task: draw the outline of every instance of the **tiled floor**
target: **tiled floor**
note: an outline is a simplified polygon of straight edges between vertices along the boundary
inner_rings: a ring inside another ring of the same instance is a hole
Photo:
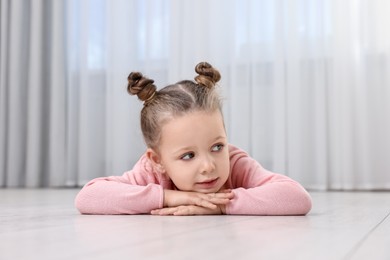
[[[0,189],[0,259],[111,259],[328,259],[390,259],[390,192],[312,192],[314,207],[308,216],[277,217],[273,216],[211,216],[165,217],[145,215],[127,216],[102,216],[80,215],[73,206],[73,200],[78,190],[24,190]]]

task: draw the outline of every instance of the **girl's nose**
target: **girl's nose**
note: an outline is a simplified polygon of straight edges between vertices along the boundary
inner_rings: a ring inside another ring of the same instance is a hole
[[[203,174],[207,174],[213,172],[215,169],[215,164],[213,159],[210,155],[206,155],[202,161],[201,169],[201,173]]]

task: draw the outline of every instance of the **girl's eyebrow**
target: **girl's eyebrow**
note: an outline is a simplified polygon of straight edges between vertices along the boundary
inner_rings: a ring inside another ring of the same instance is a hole
[[[226,139],[226,136],[221,136],[223,135],[217,137],[212,141],[214,142],[221,139]]]
[[[183,147],[178,149],[173,153],[175,154],[179,154],[185,151],[194,150],[195,150],[196,147],[194,146],[185,146],[187,147]],[[212,143],[222,139],[226,140],[226,136],[219,135],[221,136],[217,136],[214,140],[213,138]]]
[[[226,136],[221,136],[223,135],[219,136],[212,140],[210,143],[213,144],[216,142],[223,142],[221,141],[226,142]]]
[[[185,151],[192,150],[194,150],[195,147],[191,146],[186,146],[188,147],[183,147],[175,151],[174,154],[179,154]]]

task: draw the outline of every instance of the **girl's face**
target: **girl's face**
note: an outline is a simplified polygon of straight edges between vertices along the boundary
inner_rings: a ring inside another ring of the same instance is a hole
[[[219,191],[228,179],[230,167],[228,146],[226,134],[221,113],[218,111],[211,113],[196,111],[173,119],[166,123],[162,129],[159,150],[159,155],[155,154],[155,162],[161,165],[165,172],[179,190],[186,191],[193,191],[205,193],[211,193]]]

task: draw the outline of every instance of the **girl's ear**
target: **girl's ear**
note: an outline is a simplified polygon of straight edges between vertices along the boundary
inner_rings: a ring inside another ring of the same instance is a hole
[[[154,150],[150,148],[148,148],[146,152],[146,154],[147,158],[151,161],[154,168],[155,169],[161,173],[164,173],[164,169],[161,163],[161,158],[158,153]]]

